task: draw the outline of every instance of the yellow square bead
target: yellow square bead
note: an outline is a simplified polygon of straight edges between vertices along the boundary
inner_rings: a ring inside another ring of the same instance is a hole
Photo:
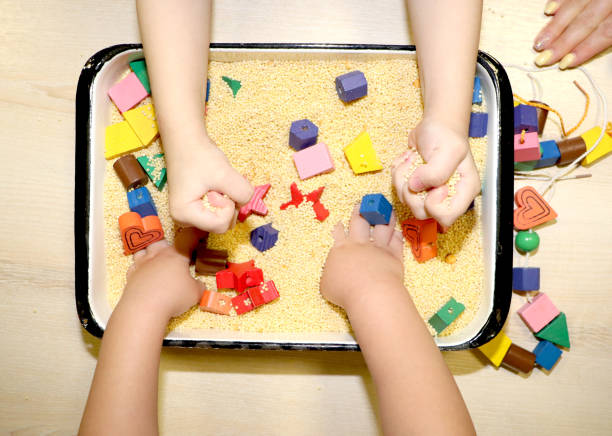
[[[113,124],[106,127],[105,136],[105,159],[111,159],[130,152],[136,151],[144,147],[138,137],[126,121],[124,121]]]
[[[486,344],[478,348],[496,367],[499,367],[509,348],[512,342],[504,333],[505,332],[500,332],[496,337]]]
[[[123,113],[123,115],[142,143],[147,146],[153,141],[158,134],[158,129],[156,121],[155,112],[152,104],[139,106]]]
[[[588,154],[582,161],[582,165],[588,165],[612,151],[612,138],[605,132],[602,139],[595,149]],[[585,143],[588,150],[596,141],[601,133],[601,127],[594,127],[581,135]]]
[[[382,166],[376,155],[375,151],[372,145],[371,139],[368,133],[364,131],[350,144],[344,148],[345,155],[349,163],[355,174],[381,170]]]

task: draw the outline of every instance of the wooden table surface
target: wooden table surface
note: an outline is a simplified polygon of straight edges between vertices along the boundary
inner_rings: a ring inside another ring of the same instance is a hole
[[[0,1],[0,42],[0,193],[2,200],[0,254],[0,434],[76,434],[99,350],[99,341],[83,331],[76,316],[74,294],[73,205],[74,161],[74,100],[79,71],[89,56],[108,45],[140,41],[133,1]],[[490,366],[477,351],[451,352],[444,356],[458,382],[480,435],[530,434],[610,434],[612,426],[611,407],[612,376],[609,370],[612,344],[612,319],[608,314],[612,288],[611,231],[612,156],[587,169],[579,168],[576,173],[591,172],[592,178],[559,183],[552,204],[559,216],[557,223],[540,229],[541,248],[530,264],[542,267],[542,288],[567,315],[573,347],[549,375],[536,368],[528,377]],[[307,435],[334,434],[369,435],[379,433],[373,384],[360,353],[223,351],[167,349],[162,352],[160,382],[160,426],[163,434],[294,434]],[[216,2],[214,13],[213,42],[312,42],[409,44],[409,26],[402,0],[379,1],[374,12],[367,1],[248,1]],[[480,47],[504,63],[533,64],[532,40],[546,19],[542,13],[545,1],[510,2],[485,0]],[[583,112],[584,100],[570,82],[576,78],[591,92],[592,104],[584,129],[596,123],[596,98],[580,72],[555,72],[541,73],[545,101],[562,112],[568,124],[573,125]],[[530,349],[537,343],[515,312],[524,301],[515,295],[505,331],[515,343]],[[612,57],[607,55],[585,65],[608,96],[612,97]],[[509,70],[515,92],[532,99],[530,82],[523,73]],[[556,126],[549,122],[547,133],[553,138]]]

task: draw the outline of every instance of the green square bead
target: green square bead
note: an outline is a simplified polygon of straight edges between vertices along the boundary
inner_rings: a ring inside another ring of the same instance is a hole
[[[165,185],[167,180],[167,171],[165,166],[164,153],[159,153],[151,157],[145,156],[141,156],[137,158],[138,161],[156,187],[161,191]],[[156,169],[161,168],[159,171]]]
[[[150,95],[151,91],[150,86],[147,70],[145,60],[141,59],[142,60],[138,60],[130,62],[130,66],[133,72],[134,72],[145,89]]]
[[[434,315],[428,321],[431,326],[435,329],[438,334],[442,332],[446,328],[464,311],[465,307],[464,305],[458,302],[454,298],[450,297],[452,298]]]
[[[537,160],[532,160],[534,161],[515,162],[514,165],[514,169],[517,171],[530,171],[534,170],[538,162]]]

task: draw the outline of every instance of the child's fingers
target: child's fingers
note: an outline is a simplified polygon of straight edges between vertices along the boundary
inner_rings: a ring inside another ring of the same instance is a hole
[[[246,204],[251,198],[254,191],[252,185],[240,174],[231,167],[227,172],[228,173],[221,178],[219,183],[215,184],[214,189],[223,193],[229,197],[239,206]]]
[[[579,44],[568,54],[561,60],[559,67],[562,69],[574,67],[580,65],[599,53],[602,52],[612,46],[612,14],[609,14],[605,20],[585,39]]]
[[[557,10],[554,16],[546,26],[540,31],[535,40],[534,49],[540,51],[548,48],[555,40],[567,27],[587,4],[589,0],[573,0],[575,1],[564,2]],[[540,62],[536,61],[536,64],[541,65],[546,65],[550,63],[544,56],[540,57],[542,55],[547,53],[543,53],[535,59],[540,59]]]
[[[370,238],[370,226],[368,222],[359,214],[359,203],[354,208],[352,213],[350,222],[349,227],[349,238],[355,241],[363,243],[369,242]]]
[[[214,233],[223,233],[231,227],[235,212],[235,208],[232,201],[232,206],[218,207],[214,212],[208,209],[203,205],[201,200],[197,200],[190,204],[178,214],[176,214],[175,219],[179,224],[187,226],[194,226],[202,230]]]
[[[409,179],[409,187],[414,192],[420,192],[429,188],[440,186],[447,182],[459,164],[466,156],[457,150],[451,149],[442,153],[439,149],[433,154],[427,163],[418,167]]]
[[[425,219],[428,217],[427,213],[425,209],[424,199],[422,197],[415,193],[410,192],[406,182],[403,188],[403,195],[404,203],[409,207],[413,214],[416,219]]]
[[[342,242],[346,239],[346,235],[344,227],[342,223],[343,222],[338,222],[334,227],[332,230],[332,234],[335,244]]]
[[[383,224],[374,226],[372,233],[373,240],[375,245],[383,248],[388,246],[393,235],[397,221],[395,212],[393,211],[388,225]]]
[[[391,239],[389,242],[388,248],[392,255],[401,261],[402,261],[403,256],[404,240],[401,232],[395,229],[392,234]]]

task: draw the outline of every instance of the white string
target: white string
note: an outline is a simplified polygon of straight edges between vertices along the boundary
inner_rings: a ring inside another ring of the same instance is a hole
[[[532,90],[533,100],[540,101],[541,101],[542,93],[542,87],[538,79],[530,73],[527,74],[531,82]]]
[[[590,177],[590,174],[567,177],[570,172],[574,170],[582,159],[598,146],[606,133],[607,119],[607,101],[605,96],[592,77],[584,67],[577,67],[588,79],[598,99],[597,111],[602,114],[602,122],[600,135],[593,145],[564,169],[559,169],[554,175],[528,172],[519,173],[514,177],[517,179],[524,179],[548,181],[541,191],[541,195],[546,196],[546,192],[550,190],[547,202],[554,196],[555,190],[555,182],[562,180],[566,180],[586,177]],[[539,68],[529,68],[514,64],[510,64],[506,67],[515,68],[526,72],[531,82],[533,94],[539,96],[534,99],[540,101],[541,91],[542,89],[539,82],[531,73],[536,73],[548,71],[557,68],[554,66]],[[530,253],[526,251],[524,263],[524,267],[528,267],[529,261]],[[533,300],[527,291],[524,296],[530,304]],[[533,230],[529,229],[530,233]],[[599,111],[603,108],[603,111]]]

